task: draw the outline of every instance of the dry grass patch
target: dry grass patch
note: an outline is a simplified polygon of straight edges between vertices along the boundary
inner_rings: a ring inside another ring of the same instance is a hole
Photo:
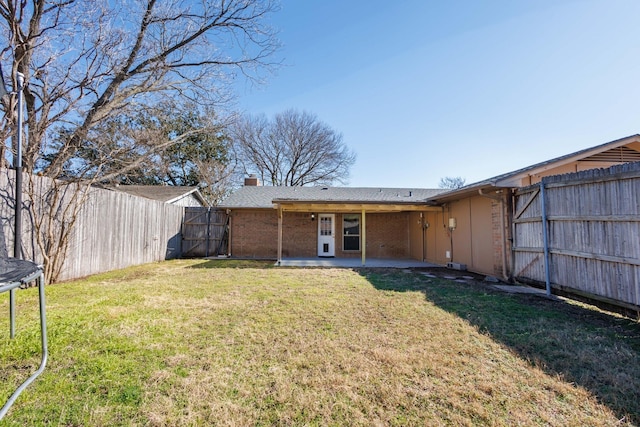
[[[265,264],[233,264],[217,261],[180,260],[124,270],[47,288],[51,338],[51,362],[43,378],[30,387],[7,417],[9,425],[265,425],[559,425],[614,425],[624,416],[639,416],[638,406],[614,401],[623,391],[638,399],[638,385],[621,388],[636,371],[622,370],[608,378],[612,383],[600,386],[572,378],[573,372],[553,364],[548,337],[542,335],[542,328],[562,339],[562,330],[549,328],[555,318],[562,320],[566,305],[550,302],[530,301],[463,284],[389,270],[303,269],[268,268]],[[606,356],[638,365],[638,348],[597,328],[591,336],[587,331],[581,338],[595,340]],[[2,349],[0,369],[6,379],[0,391],[8,395],[17,361],[11,351],[30,352],[31,339],[19,340]],[[33,311],[30,289],[21,312]],[[600,378],[607,366],[592,367],[591,376]],[[637,325],[629,323],[624,331],[637,334]],[[545,349],[532,352],[536,339]],[[19,337],[32,334],[21,329]]]

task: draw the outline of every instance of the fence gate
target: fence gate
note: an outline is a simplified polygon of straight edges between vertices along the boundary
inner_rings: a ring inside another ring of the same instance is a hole
[[[198,207],[186,207],[183,226],[182,241],[182,251],[184,257],[204,257],[222,255],[227,253],[229,217],[224,210],[214,208]]]
[[[520,190],[516,193],[515,208],[515,213],[513,217],[513,226],[514,278],[525,278],[541,282],[545,281],[543,229],[540,194],[540,189],[535,187],[524,190]]]
[[[539,185],[518,190],[515,195],[513,222],[513,274],[516,279],[526,279],[541,283],[547,282],[555,289],[626,308],[635,313],[640,312],[640,218],[640,162],[616,166],[608,169],[593,169],[568,175],[544,177]]]

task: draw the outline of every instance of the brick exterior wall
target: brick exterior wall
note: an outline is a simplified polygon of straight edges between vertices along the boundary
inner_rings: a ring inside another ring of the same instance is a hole
[[[276,210],[234,210],[231,215],[231,256],[241,258],[277,258],[278,223]],[[410,258],[409,229],[409,213],[367,214],[366,219],[367,258]],[[283,236],[282,257],[317,257],[318,212],[315,221],[311,221],[311,213],[301,213],[285,212],[283,218]],[[342,214],[335,214],[335,257],[361,257],[361,251],[343,251],[342,230]]]
[[[285,212],[283,218],[283,236],[282,257],[315,257],[317,254],[317,232],[318,222],[316,213],[316,220],[312,222],[310,213],[301,213]],[[274,246],[277,254],[277,237]]]
[[[365,255],[369,258],[410,258],[409,229],[409,213],[403,212],[398,213],[379,213],[366,215],[366,223],[367,229],[366,240],[367,246]]]
[[[236,210],[231,213],[231,227],[230,231],[231,249],[231,254],[234,257],[245,258],[268,258],[275,259],[277,255],[278,225],[276,210]]]
[[[506,267],[507,275],[511,267],[510,257],[511,251],[511,244],[509,240],[511,234],[509,229],[511,221],[509,214],[510,205],[505,202],[505,208],[501,210],[501,204],[497,201],[493,201],[492,206],[492,234],[494,265],[494,275],[497,277],[503,278],[503,263],[506,263]],[[505,228],[503,235],[501,232],[501,228],[503,223]],[[503,259],[503,244],[505,247],[505,256]],[[501,223],[500,215],[504,216],[502,224]]]

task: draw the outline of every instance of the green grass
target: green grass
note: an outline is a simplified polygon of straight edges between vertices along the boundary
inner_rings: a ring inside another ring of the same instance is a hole
[[[7,425],[102,426],[227,425],[242,426],[295,425],[321,426],[330,425],[524,425],[593,426],[632,425],[640,420],[640,324],[578,304],[494,291],[482,284],[471,285],[394,270],[301,269],[273,268],[270,263],[188,260],[179,260],[121,270],[47,287],[50,357],[46,372],[22,394],[3,422]],[[0,398],[5,399],[26,375],[38,366],[37,288],[17,292],[18,313],[17,338],[9,341],[7,315],[0,319]],[[7,297],[2,295],[0,310],[7,310]]]

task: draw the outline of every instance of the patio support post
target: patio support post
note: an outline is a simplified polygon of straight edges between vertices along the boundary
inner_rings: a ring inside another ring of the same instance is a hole
[[[232,221],[231,210],[227,210],[228,220],[228,224],[227,233],[228,231],[227,240],[227,257],[231,257],[232,255]]]
[[[278,205],[278,237],[277,260],[277,265],[279,266],[281,265],[282,257],[282,251],[283,229],[283,214],[282,207]]]
[[[364,266],[366,262],[366,214],[365,209],[362,209],[361,217],[362,225],[362,244],[361,252],[362,258],[362,265]]]

